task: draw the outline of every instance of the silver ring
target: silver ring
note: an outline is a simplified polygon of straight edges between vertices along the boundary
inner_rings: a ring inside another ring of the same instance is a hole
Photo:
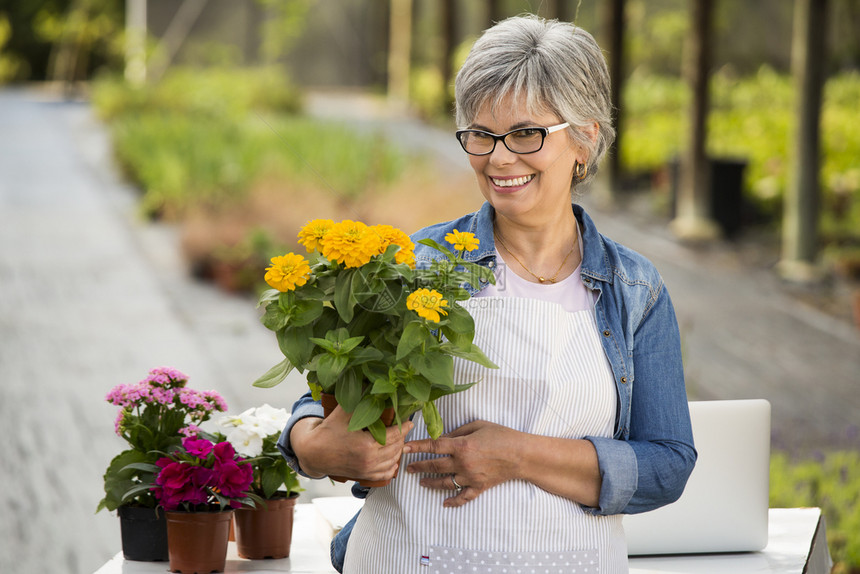
[[[452,482],[458,495],[461,493],[464,487],[459,484],[455,479],[454,475],[452,473],[451,478]]]

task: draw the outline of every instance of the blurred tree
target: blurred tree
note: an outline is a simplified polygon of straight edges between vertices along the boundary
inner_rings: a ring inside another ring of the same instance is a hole
[[[36,36],[52,45],[46,76],[50,80],[62,81],[67,84],[87,79],[91,73],[94,55],[100,56],[103,61],[112,63],[118,66],[122,57],[122,38],[124,13],[122,0],[72,0],[65,10],[61,10],[55,5],[48,3],[36,14],[33,25]]]
[[[19,58],[13,54],[4,54],[4,48],[8,41],[11,35],[11,25],[6,14],[0,13],[0,85],[15,77],[22,64]]]

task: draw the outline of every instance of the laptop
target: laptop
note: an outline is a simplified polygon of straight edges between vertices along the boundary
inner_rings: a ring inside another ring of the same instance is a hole
[[[623,522],[630,556],[647,555],[757,551],[764,548],[768,541],[769,479],[771,404],[764,399],[746,400],[695,401],[689,403],[695,444],[698,452],[698,460],[682,496],[674,503],[646,513],[624,516]]]

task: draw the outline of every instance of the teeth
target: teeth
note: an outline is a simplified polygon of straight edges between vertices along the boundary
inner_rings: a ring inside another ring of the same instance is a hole
[[[505,187],[522,186],[528,183],[533,179],[534,175],[531,175],[517,178],[509,179],[501,179],[491,178],[492,182],[496,185],[500,187]]]

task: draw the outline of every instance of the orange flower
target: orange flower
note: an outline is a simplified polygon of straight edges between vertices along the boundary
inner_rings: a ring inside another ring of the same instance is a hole
[[[384,253],[387,248],[392,244],[397,245],[401,248],[395,255],[395,263],[405,263],[414,269],[415,263],[414,248],[415,246],[409,237],[401,230],[390,225],[376,225],[371,228],[380,236],[382,243],[380,249],[380,253]]]
[[[320,251],[321,243],[322,239],[335,223],[329,219],[315,219],[308,222],[300,231],[298,235],[299,243],[306,247],[308,252]]]
[[[307,281],[311,274],[309,263],[300,255],[289,253],[283,256],[276,256],[271,259],[271,265],[266,269],[265,280],[270,286],[282,292],[292,291],[297,287],[304,285]]]
[[[443,299],[443,295],[439,291],[422,288],[410,294],[407,298],[407,308],[414,311],[421,317],[437,323],[442,319],[440,315],[448,315],[447,311],[442,308],[448,305],[447,300]]]
[[[350,220],[344,220],[333,225],[320,241],[322,255],[332,262],[342,263],[348,268],[359,267],[370,261],[373,256],[379,254],[382,241],[380,235],[363,223]]]
[[[461,232],[456,229],[451,233],[446,234],[445,239],[449,243],[453,244],[456,250],[464,251],[471,251],[478,248],[480,242],[472,232]]]

